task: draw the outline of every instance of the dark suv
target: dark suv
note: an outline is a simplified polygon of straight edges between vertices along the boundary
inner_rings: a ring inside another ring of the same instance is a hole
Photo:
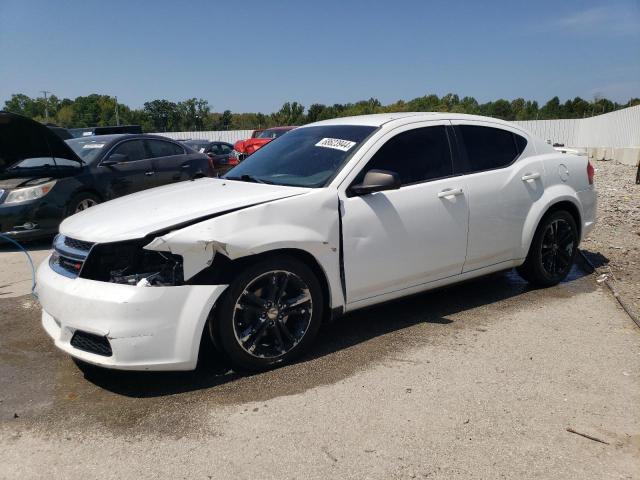
[[[208,156],[164,137],[139,134],[105,135],[63,140],[42,124],[14,114],[0,112],[0,231],[17,239],[32,239],[57,233],[58,225],[65,217],[107,200],[150,188],[184,180],[212,175]]]

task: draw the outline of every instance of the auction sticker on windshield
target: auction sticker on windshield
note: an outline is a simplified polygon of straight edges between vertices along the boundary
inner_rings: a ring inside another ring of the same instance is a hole
[[[98,149],[104,147],[105,144],[103,143],[90,143],[83,145],[82,149]]]
[[[340,150],[345,152],[351,149],[357,143],[355,142],[341,139],[329,138],[324,138],[314,145],[318,147],[330,148]]]

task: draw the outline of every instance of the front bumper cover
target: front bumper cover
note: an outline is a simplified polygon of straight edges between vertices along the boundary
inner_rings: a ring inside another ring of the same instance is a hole
[[[38,269],[36,291],[42,307],[42,323],[45,330],[54,340],[57,347],[75,357],[89,363],[110,368],[126,370],[191,370],[196,367],[201,337],[206,321],[215,303],[227,285],[189,285],[166,287],[142,287],[116,284],[77,278],[67,278],[53,271],[47,258]],[[76,330],[107,337],[113,353],[108,357],[77,349],[71,345],[71,339]]]

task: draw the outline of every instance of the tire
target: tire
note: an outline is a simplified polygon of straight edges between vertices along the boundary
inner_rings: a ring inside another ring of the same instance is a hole
[[[315,339],[320,326],[323,313],[324,295],[318,279],[309,267],[302,262],[290,256],[280,255],[266,259],[248,267],[240,272],[226,290],[216,308],[209,330],[215,345],[227,356],[233,367],[240,371],[260,372],[287,363],[305,352]]]
[[[554,286],[564,280],[570,271],[575,259],[577,252],[579,238],[576,223],[572,215],[564,210],[557,210],[543,217],[535,233],[526,259],[523,265],[517,268],[518,273],[527,281],[537,286],[544,287]]]
[[[78,194],[73,197],[68,204],[67,208],[67,212],[66,216],[70,216],[74,214],[96,205],[100,203],[101,199],[96,195],[88,192],[84,192]]]

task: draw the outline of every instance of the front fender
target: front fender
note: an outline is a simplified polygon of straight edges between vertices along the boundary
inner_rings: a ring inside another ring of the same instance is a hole
[[[327,189],[318,189],[309,193],[258,205],[210,219],[156,238],[144,248],[151,250],[166,251],[182,256],[185,281],[212,264],[215,255],[221,254],[232,260],[275,250],[286,249],[301,250],[311,254],[324,271],[330,291],[330,304],[333,309],[344,305],[340,275],[339,204],[336,191]]]

